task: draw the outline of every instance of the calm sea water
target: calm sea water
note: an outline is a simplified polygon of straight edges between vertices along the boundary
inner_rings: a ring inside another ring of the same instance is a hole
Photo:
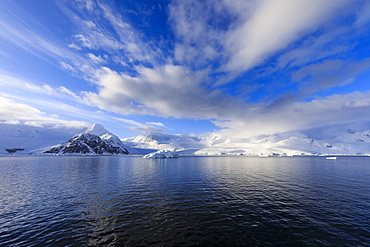
[[[341,157],[336,160],[327,160],[323,157],[295,157],[269,158],[247,157],[181,157],[177,159],[157,160],[147,160],[136,157],[3,157],[0,160],[0,246],[279,246],[370,246],[370,157]]]

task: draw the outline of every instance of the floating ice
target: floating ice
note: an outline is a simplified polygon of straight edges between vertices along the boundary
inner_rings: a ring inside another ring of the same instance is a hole
[[[177,158],[179,157],[177,153],[167,150],[161,150],[156,152],[155,152],[147,154],[148,155],[143,156],[143,158],[150,159],[156,159],[173,158]]]

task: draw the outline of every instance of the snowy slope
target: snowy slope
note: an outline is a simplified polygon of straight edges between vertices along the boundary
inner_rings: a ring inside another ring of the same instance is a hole
[[[42,150],[34,151],[34,153],[40,153],[53,154],[75,154],[104,155],[123,154],[127,154],[129,153],[122,143],[118,137],[106,130],[103,126],[99,124],[94,124],[91,128],[84,132],[76,135],[71,138],[67,141],[49,148],[46,148],[46,150]]]
[[[0,155],[9,155],[6,149],[15,151],[15,155],[19,154],[40,153],[50,150],[52,146],[59,147],[53,152],[63,153],[66,147],[68,152],[82,152],[94,154],[127,153],[134,154],[147,154],[159,150],[169,150],[181,154],[212,155],[238,155],[283,154],[291,155],[310,154],[348,154],[353,155],[360,154],[365,155],[370,154],[370,130],[365,128],[367,126],[351,126],[351,128],[338,127],[325,129],[290,132],[271,135],[256,136],[247,139],[231,140],[226,136],[222,136],[217,133],[199,136],[193,135],[156,133],[149,132],[130,138],[120,139],[100,125],[95,125],[89,129],[82,127],[60,127],[52,126],[43,128],[24,125],[5,124],[0,123]],[[99,146],[95,143],[104,143]],[[74,145],[77,150],[72,150]]]
[[[330,154],[343,155],[365,155],[370,154],[370,131],[360,132],[350,133],[346,132],[339,134],[334,138],[330,139],[315,139],[299,132],[293,132],[276,135],[254,137],[239,143],[230,142],[226,141],[203,149],[198,150],[195,154],[202,155],[233,154],[258,155],[266,154],[307,155],[315,154],[324,155]]]
[[[169,150],[174,151],[185,154],[183,153],[191,154],[198,150],[207,146],[204,142],[204,137],[180,134],[167,134],[151,132],[147,132],[132,138],[128,138],[122,139],[123,142],[128,148],[131,154],[146,154],[152,152],[156,150]]]
[[[174,135],[158,133],[146,133],[133,138],[124,139],[126,145],[140,153],[141,149],[143,153],[149,153],[149,150],[171,150],[183,154],[208,155],[254,155],[269,154],[300,155],[304,154],[308,155],[315,154],[326,155],[324,154],[363,155],[370,154],[370,130],[360,131],[347,130],[336,134],[331,133],[329,138],[325,139],[315,138],[301,132],[290,132],[273,135],[257,136],[247,139],[234,141],[224,137],[213,134],[201,137],[184,135]]]
[[[71,137],[86,130],[86,127],[63,127],[59,126],[41,127],[36,127],[28,125],[20,124],[8,124],[0,123],[0,155],[6,155],[10,154],[5,149],[25,149],[21,151],[16,151],[15,155],[16,154],[29,154],[32,150],[48,146],[54,145],[58,143],[62,142]]]

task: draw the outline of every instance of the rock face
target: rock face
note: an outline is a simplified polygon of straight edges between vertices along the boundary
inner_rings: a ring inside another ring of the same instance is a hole
[[[123,147],[122,143],[117,136],[107,131],[104,127],[99,124],[95,124],[92,128],[88,130],[83,133],[76,135],[67,141],[61,144],[52,147],[43,153],[50,154],[79,154],[102,155],[127,154],[129,154],[128,150]]]
[[[12,154],[17,152],[18,151],[22,151],[25,149],[23,148],[12,148],[10,149],[5,149],[8,153]]]

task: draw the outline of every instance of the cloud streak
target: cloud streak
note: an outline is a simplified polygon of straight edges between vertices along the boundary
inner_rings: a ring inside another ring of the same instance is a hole
[[[157,64],[156,59],[161,58],[160,50],[151,42],[146,42],[142,40],[143,36],[138,33],[125,18],[116,10],[114,5],[108,3],[103,1],[89,1],[89,3],[82,1],[66,1],[67,4],[58,3],[60,8],[74,25],[76,28],[76,33],[72,38],[72,42],[68,46],[79,51],[86,49],[90,51],[103,52],[112,59],[124,61],[124,64],[131,65],[137,64],[138,62],[142,63]],[[94,55],[99,57],[99,55]]]
[[[309,32],[318,29],[327,20],[341,8],[350,2],[343,0],[337,1],[331,0],[323,2],[319,0],[303,0],[299,1],[289,0],[268,0],[266,1],[260,1],[257,5],[250,18],[241,25],[230,31],[227,35],[225,44],[226,50],[230,52],[230,58],[224,69],[228,71],[240,70],[244,71],[262,63],[267,58],[282,49]]]

